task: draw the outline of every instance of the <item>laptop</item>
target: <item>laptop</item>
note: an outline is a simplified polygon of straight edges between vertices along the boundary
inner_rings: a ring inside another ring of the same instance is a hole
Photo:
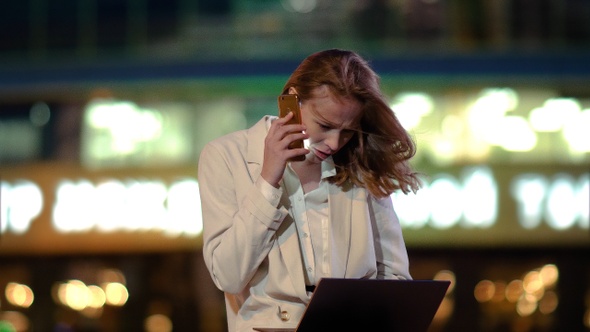
[[[325,278],[320,280],[297,328],[255,328],[254,331],[267,332],[292,332],[331,331],[381,331],[404,332],[423,332],[427,331],[437,310],[443,299],[451,281],[441,280],[389,280]]]

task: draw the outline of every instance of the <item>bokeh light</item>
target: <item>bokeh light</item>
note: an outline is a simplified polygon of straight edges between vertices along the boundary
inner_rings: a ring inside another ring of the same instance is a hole
[[[110,305],[117,306],[122,306],[128,301],[129,295],[127,288],[123,284],[115,282],[105,284],[103,287],[105,291],[106,299],[106,303]]]
[[[29,286],[22,284],[14,282],[9,282],[5,289],[5,296],[8,302],[15,306],[19,307],[26,308],[30,307],[33,303],[34,299],[34,294],[32,290]]]
[[[173,325],[171,319],[165,315],[161,314],[155,314],[148,316],[145,320],[144,326],[146,332],[171,332],[173,329]]]

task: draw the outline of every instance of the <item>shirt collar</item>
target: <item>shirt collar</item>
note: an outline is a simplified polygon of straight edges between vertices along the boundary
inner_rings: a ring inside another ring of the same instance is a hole
[[[321,179],[324,179],[336,175],[336,170],[332,156],[330,156],[321,162]]]

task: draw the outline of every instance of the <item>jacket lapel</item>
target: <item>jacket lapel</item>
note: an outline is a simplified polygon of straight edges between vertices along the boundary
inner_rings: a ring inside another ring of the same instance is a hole
[[[264,141],[267,132],[266,123],[269,116],[265,116],[254,125],[247,130],[247,152],[246,159],[250,176],[254,183],[260,175],[264,154]]]
[[[292,282],[294,288],[299,298],[305,301],[309,300],[305,287],[304,269],[301,254],[300,256],[301,250],[297,230],[293,219],[289,215],[283,222],[278,231],[278,241],[279,247],[284,263]]]

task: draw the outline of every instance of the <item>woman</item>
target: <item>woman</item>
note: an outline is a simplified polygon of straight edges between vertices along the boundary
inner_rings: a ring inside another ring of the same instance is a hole
[[[233,133],[210,142],[202,151],[199,163],[199,178],[204,226],[204,258],[213,280],[219,289],[225,292],[229,331],[251,331],[255,327],[296,327],[316,285],[322,277],[410,279],[408,258],[401,230],[390,196],[395,190],[416,191],[421,183],[407,161],[416,153],[414,143],[388,106],[380,90],[378,77],[364,60],[354,52],[334,49],[312,54],[301,63],[286,83],[283,93],[298,94],[301,100],[302,124],[286,125],[292,114],[282,118],[267,115],[251,128]],[[307,148],[289,149],[288,145],[299,138],[310,142]],[[287,161],[297,155],[306,155],[303,161]]]

